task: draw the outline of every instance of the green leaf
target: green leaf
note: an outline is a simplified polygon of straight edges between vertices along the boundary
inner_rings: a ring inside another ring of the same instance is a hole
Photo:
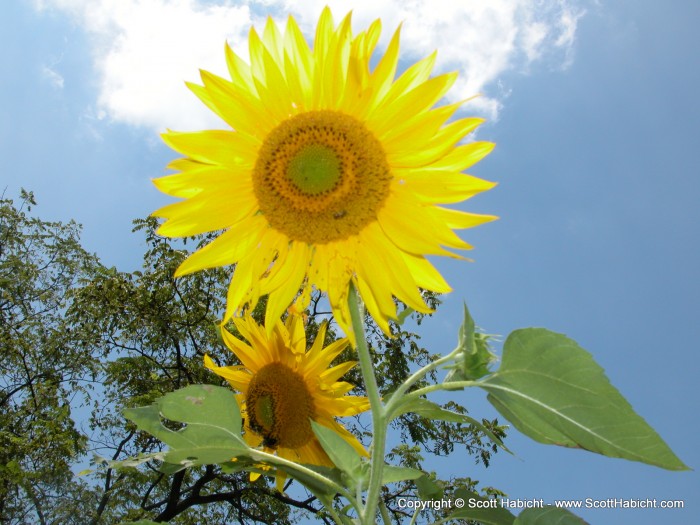
[[[179,464],[164,462],[157,468],[159,472],[166,475],[172,475],[182,470],[187,469],[188,465]]]
[[[610,383],[601,367],[595,363],[591,355],[566,336],[538,328],[515,330],[505,342],[501,368],[478,385],[489,392],[488,399],[506,419],[522,432],[537,441],[544,443],[584,449],[611,457],[618,457],[650,464],[672,470],[684,470],[688,468],[683,464],[658,435],[632,408],[622,396]]]
[[[208,431],[228,438],[232,435],[240,441],[242,423],[238,405],[233,394],[230,389],[211,385],[192,385],[166,395],[160,398],[160,409],[164,417],[174,421],[186,422],[189,426],[198,425],[206,426]]]
[[[445,523],[456,519],[467,520],[474,520],[483,525],[514,525],[515,516],[506,509],[501,506],[499,500],[494,498],[486,498],[468,490],[464,489],[460,489],[455,492],[453,500],[454,506],[458,506],[461,501],[462,507],[449,514],[445,519],[438,522],[438,524]]]
[[[401,326],[409,316],[415,312],[416,311],[412,308],[407,306],[404,309],[398,316],[396,321],[399,326]]]
[[[235,461],[231,461],[220,464],[221,471],[226,474],[231,474],[247,470],[249,470],[257,464],[249,458],[240,456]]]
[[[94,463],[99,464],[105,464],[109,467],[118,469],[129,468],[133,468],[145,463],[156,460],[157,461],[164,461],[166,454],[165,452],[155,452],[153,453],[141,453],[136,456],[119,461],[106,459],[95,455]]]
[[[458,344],[459,346],[465,354],[474,354],[475,350],[474,344],[475,324],[466,304],[467,303],[463,303],[464,317],[463,323],[460,329],[458,337]]]
[[[494,356],[490,351],[488,345],[488,336],[475,332],[475,323],[465,303],[464,305],[464,320],[458,335],[458,347],[461,351],[455,359],[454,367],[448,374],[444,382],[447,383],[455,381],[472,380],[478,379],[490,373],[489,368],[489,364],[494,360]]]
[[[312,428],[323,449],[337,468],[355,480],[359,478],[363,470],[361,457],[353,447],[335,431],[317,423],[315,421],[311,421]]]
[[[565,509],[551,506],[541,508],[532,508],[522,511],[514,521],[512,525],[587,525],[587,522]]]
[[[327,495],[334,496],[338,491],[337,487],[342,487],[344,484],[342,479],[340,470],[323,466],[306,464],[302,466],[322,476],[326,480],[320,480],[302,470],[288,467],[277,463],[275,467],[285,472],[291,477],[304,485],[315,494]]]
[[[424,501],[441,499],[444,494],[444,489],[426,474],[416,479],[416,487],[418,491],[419,498]]]
[[[404,467],[389,465],[385,465],[383,469],[382,481],[382,485],[385,485],[389,483],[395,483],[406,480],[411,480],[420,478],[422,476],[426,475],[424,471],[408,467]]]
[[[444,409],[435,403],[423,398],[416,398],[399,406],[398,412],[392,417],[397,417],[404,413],[411,412],[426,418],[456,423],[468,424],[474,426],[490,438],[495,443],[506,451],[511,452],[504,444],[501,439],[479,421],[467,415]]]
[[[170,450],[166,457],[166,461],[170,463],[190,466],[212,464],[216,464],[229,461],[235,456],[245,452],[245,449],[235,447],[232,443],[216,446],[207,446],[202,444],[201,434],[195,438],[199,440],[194,442],[192,447],[188,447],[183,449]]]
[[[189,466],[228,462],[235,456],[245,454],[248,448],[241,438],[241,417],[234,395],[229,389],[210,385],[192,385],[166,395],[158,399],[150,406],[124,410],[124,415],[136,424],[138,428],[151,434],[170,446],[163,459],[168,463]],[[176,431],[167,428],[163,423],[162,418],[186,426]]]

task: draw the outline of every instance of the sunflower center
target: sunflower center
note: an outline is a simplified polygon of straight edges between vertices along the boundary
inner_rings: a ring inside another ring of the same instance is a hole
[[[269,133],[259,151],[253,174],[254,189],[261,210],[271,226],[292,239],[314,244],[321,244],[343,239],[357,234],[367,225],[375,220],[388,195],[392,176],[382,145],[363,123],[353,117],[337,111],[321,110],[307,112],[288,118]]]
[[[318,144],[311,144],[300,150],[290,161],[287,168],[287,176],[300,192],[307,195],[317,195],[333,189],[341,178],[340,161],[334,150],[324,145]]]
[[[314,437],[310,421],[315,415],[313,399],[302,377],[285,365],[275,362],[262,367],[254,376],[250,382],[246,399],[246,404],[250,428],[262,437],[264,445],[273,448],[281,447],[295,449],[304,445]]]

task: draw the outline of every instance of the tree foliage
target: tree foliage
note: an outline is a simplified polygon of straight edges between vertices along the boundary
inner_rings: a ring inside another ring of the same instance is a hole
[[[74,303],[72,292],[82,279],[89,279],[98,264],[97,259],[82,248],[79,242],[79,226],[73,222],[66,224],[42,221],[27,214],[35,203],[32,194],[22,191],[19,207],[7,198],[0,201],[0,514],[9,523],[73,523],[73,515],[77,508],[90,505],[91,492],[86,485],[73,479],[70,465],[88,450],[88,438],[75,425],[70,405],[88,396],[88,389],[98,375],[98,364],[105,355],[89,342],[90,335],[66,318],[65,313]]]
[[[251,484],[247,473],[212,465],[170,473],[157,461],[137,461],[133,468],[114,470],[108,461],[159,453],[161,444],[126,421],[121,410],[150,404],[154,399],[192,383],[222,384],[219,378],[202,367],[203,354],[208,353],[221,364],[233,364],[234,358],[219,339],[217,323],[221,315],[229,277],[227,270],[215,269],[174,280],[172,274],[188,253],[187,244],[208,243],[209,237],[189,239],[180,247],[156,235],[154,219],[135,220],[135,231],[145,236],[147,246],[141,271],[125,272],[103,266],[96,257],[85,252],[79,242],[79,227],[73,222],[66,224],[45,222],[27,215],[34,203],[31,193],[23,193],[18,207],[10,199],[2,199],[0,247],[0,310],[2,317],[1,348],[0,515],[6,523],[116,523],[143,519],[184,524],[211,523],[292,523],[311,520],[330,522],[318,502],[300,486],[292,483],[282,495],[265,476]],[[387,459],[396,464],[421,468],[425,454],[445,455],[460,447],[485,465],[496,448],[477,427],[406,414],[393,423],[403,443],[396,446]],[[393,325],[394,337],[388,338],[374,327],[371,342],[382,394],[389,394],[413,368],[437,358],[420,345],[420,338],[403,325]],[[395,505],[398,497],[416,495],[419,489],[412,480],[391,485],[383,496],[390,512],[399,523],[406,515]],[[320,297],[315,297],[308,313],[308,330],[312,339],[321,320],[329,316]],[[469,478],[430,481],[448,494],[461,488],[476,490],[476,482]],[[348,425],[364,441],[368,419],[358,417]],[[94,453],[92,473],[78,478],[72,474]],[[362,394],[361,376],[353,369],[344,379],[357,385],[356,393]],[[502,438],[504,434],[497,421],[483,421],[483,425]],[[467,410],[453,402],[448,408],[459,413]],[[354,359],[349,353],[338,357],[338,362]],[[328,330],[326,345],[338,335]],[[438,297],[426,297],[435,306]],[[422,316],[412,316],[418,324]],[[484,493],[498,492],[488,487]]]

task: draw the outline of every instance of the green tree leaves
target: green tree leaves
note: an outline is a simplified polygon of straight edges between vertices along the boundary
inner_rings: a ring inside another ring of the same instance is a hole
[[[505,341],[501,366],[497,372],[479,382],[479,386],[489,392],[488,399],[504,417],[514,424],[520,431],[539,442],[584,449],[611,457],[618,457],[642,462],[672,470],[688,469],[668,447],[659,436],[633,409],[617,390],[610,383],[601,367],[595,363],[591,355],[566,336],[539,328],[515,330]]]
[[[84,326],[67,323],[63,314],[74,302],[72,291],[79,281],[90,276],[99,265],[95,257],[87,253],[79,244],[80,227],[73,222],[66,224],[44,221],[27,214],[34,203],[32,194],[23,191],[18,204],[8,199],[0,198],[0,516],[12,523],[39,522],[66,523],[71,516],[82,511],[92,501],[84,482],[73,480],[71,465],[86,449],[87,441],[72,420],[70,399],[89,399],[88,383],[98,373],[98,366],[83,343],[86,337]]]
[[[241,436],[241,420],[232,390],[227,387],[191,384],[218,381],[201,366],[204,351],[222,361],[231,355],[222,350],[215,325],[229,281],[224,270],[212,270],[174,281],[171,274],[186,254],[153,233],[154,220],[138,221],[137,228],[146,231],[147,247],[142,271],[128,273],[106,268],[79,246],[78,225],[45,222],[24,213],[34,202],[28,193],[19,207],[4,199],[0,208],[0,364],[2,368],[0,395],[0,515],[20,520],[66,522],[69,516],[80,515],[97,524],[151,518],[159,521],[175,518],[182,524],[229,521],[231,509],[259,523],[288,523],[324,514],[319,504],[331,505],[342,484],[367,489],[369,463],[330,429],[317,426],[315,433],[337,468],[298,466],[247,447]],[[396,448],[382,475],[388,512],[398,520],[405,516],[390,504],[398,497],[453,497],[474,492],[476,483],[468,478],[446,481],[422,473],[422,451],[448,455],[460,444],[487,463],[490,452],[502,447],[503,431],[496,423],[472,418],[457,402],[458,390],[475,385],[485,389],[495,407],[521,431],[540,442],[579,448],[677,470],[687,468],[611,384],[589,354],[568,338],[542,329],[517,330],[505,342],[501,366],[495,373],[488,370],[493,359],[486,336],[478,332],[466,306],[457,349],[447,357],[434,356],[418,344],[419,335],[393,324],[394,338],[387,338],[370,324],[372,357],[383,399],[393,406],[391,417],[403,440],[417,446]],[[563,509],[528,509],[518,516],[489,509],[461,509],[451,518],[498,524],[579,524],[583,522]],[[72,420],[70,400],[76,391],[85,403],[96,400],[88,422],[97,452],[110,458],[89,478],[72,479],[71,467],[89,442]],[[294,499],[273,490],[265,476],[251,484],[246,469],[268,474],[259,466],[263,461],[307,485],[319,499]],[[443,407],[425,398],[439,388],[456,394]],[[315,334],[320,309],[314,299],[308,327]],[[427,371],[402,388],[402,384],[419,366]],[[436,384],[437,375],[449,362],[447,382]],[[363,388],[356,369],[343,378]],[[145,432],[138,432],[120,416],[125,406],[128,417]],[[428,511],[434,520],[445,518],[445,511]],[[334,509],[343,520],[350,519],[340,504]],[[347,353],[338,360],[353,359]]]

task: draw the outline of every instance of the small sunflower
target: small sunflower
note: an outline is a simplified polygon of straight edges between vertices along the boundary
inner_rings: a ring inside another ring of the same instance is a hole
[[[327,293],[337,323],[352,337],[347,298],[350,282],[354,283],[375,321],[388,333],[388,320],[397,316],[394,296],[417,311],[429,312],[418,289],[444,293],[451,289],[425,255],[458,256],[448,249],[471,249],[452,230],[472,227],[496,218],[437,206],[462,201],[495,185],[462,172],[488,154],[494,145],[486,142],[459,143],[484,120],[473,117],[449,121],[463,102],[434,107],[456,80],[456,72],[430,77],[436,53],[412,65],[395,81],[399,50],[399,28],[373,70],[369,65],[380,34],[381,22],[377,20],[365,31],[352,36],[350,13],[335,27],[328,7],[321,14],[311,50],[293,17],[289,17],[284,35],[270,18],[261,36],[252,28],[249,37],[250,65],[226,46],[226,57],[231,81],[202,70],[203,86],[187,84],[204,103],[234,129],[164,133],[166,144],[185,156],[167,166],[180,172],[153,181],[162,192],[185,199],[157,210],[154,215],[167,219],[158,233],[172,237],[224,230],[214,241],[191,255],[177,270],[177,277],[206,268],[235,264],[224,321],[254,305],[261,295],[269,294],[265,325],[272,326],[302,290],[296,309],[305,308],[312,287]]]
[[[335,431],[363,456],[368,455],[361,443],[334,418],[357,415],[370,407],[366,397],[344,395],[354,388],[350,383],[338,381],[356,362],[347,362],[328,368],[330,364],[348,345],[348,339],[340,339],[323,348],[323,343],[326,333],[326,323],[322,324],[310,349],[306,350],[306,336],[301,316],[289,315],[286,323],[277,320],[272,330],[266,330],[249,316],[233,319],[237,329],[250,344],[243,342],[222,328],[223,341],[243,365],[218,367],[207,354],[204,358],[205,366],[228,381],[231,386],[240,393],[236,398],[245,421],[244,439],[252,447],[262,447],[267,452],[275,452],[279,456],[298,463],[333,466],[314,434],[311,425],[312,420]],[[286,474],[277,471],[277,486],[281,492]]]

